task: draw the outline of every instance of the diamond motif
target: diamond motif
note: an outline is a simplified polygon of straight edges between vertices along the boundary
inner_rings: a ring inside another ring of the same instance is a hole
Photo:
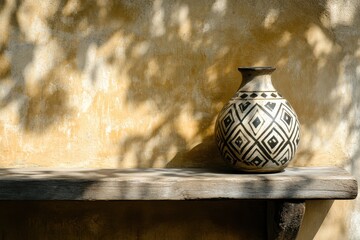
[[[289,125],[290,125],[292,118],[285,110],[285,112],[283,116],[283,120]]]
[[[244,91],[237,94],[237,99],[233,99],[225,108],[222,113],[218,118],[215,130],[215,135],[217,142],[217,146],[220,150],[225,160],[232,164],[237,168],[258,169],[261,167],[267,167],[286,166],[292,158],[299,142],[299,124],[293,111],[291,106],[284,100],[280,99],[280,94],[274,91],[262,92],[256,91],[248,92]]]
[[[253,125],[256,129],[261,123],[261,122],[259,118],[257,116],[252,122]]]
[[[278,144],[278,141],[275,136],[273,136],[267,141],[269,142],[267,142],[272,149]]]
[[[255,113],[249,121],[248,123],[251,129],[255,135],[256,135],[265,123],[265,121],[261,114],[260,115],[258,110],[257,109]]]
[[[247,95],[249,94],[245,94],[245,93],[240,96],[242,99],[243,99],[249,96]]]
[[[283,166],[287,161],[288,163],[288,158],[286,157],[281,160],[280,161],[280,162]]]
[[[269,102],[267,103],[266,103],[265,107],[266,107],[271,111],[273,111],[276,105],[277,104],[273,102]]]
[[[229,139],[228,145],[230,150],[236,155],[237,154],[241,155],[246,147],[249,143],[249,140],[243,132],[244,131],[239,130],[234,134],[231,135],[231,139]]]
[[[239,107],[242,112],[243,112],[247,109],[250,104],[251,106],[251,103],[250,102],[247,102],[239,104]]]
[[[277,151],[283,147],[286,141],[284,137],[281,132],[278,131],[276,127],[273,127],[270,132],[267,133],[261,141],[261,142],[269,154],[276,154]]]
[[[284,124],[287,128],[289,132],[290,131],[294,124],[294,118],[288,111],[286,108],[283,108],[280,120],[284,123]]]
[[[285,165],[289,160],[290,158],[291,160],[290,152],[288,148],[285,152],[280,158],[279,162],[283,165]]]
[[[266,156],[265,156],[263,151],[258,144],[254,144],[250,150],[243,156],[243,161],[248,163],[251,165],[262,166],[266,165],[269,161]]]
[[[225,127],[228,128],[228,127],[232,122],[232,120],[231,115],[228,115],[224,120]]]
[[[262,162],[262,160],[257,156],[250,162],[256,165],[257,166],[259,166]]]
[[[240,148],[243,142],[243,141],[240,136],[238,136],[235,141],[235,144]]]
[[[236,163],[236,158],[237,157],[233,156],[232,152],[228,149],[226,145],[224,145],[223,152],[224,155],[223,155],[226,161],[233,165]]]
[[[235,121],[234,120],[233,111],[231,108],[226,114],[221,121],[221,125],[220,129],[226,134],[228,134],[228,133],[232,128]]]

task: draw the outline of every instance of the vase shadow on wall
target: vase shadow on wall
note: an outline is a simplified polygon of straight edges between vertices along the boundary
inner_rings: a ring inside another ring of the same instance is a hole
[[[230,167],[223,160],[217,147],[213,136],[208,136],[210,137],[205,138],[203,142],[197,145],[188,151],[178,152],[173,159],[172,159],[166,164],[166,168],[204,168],[220,170],[230,170]]]

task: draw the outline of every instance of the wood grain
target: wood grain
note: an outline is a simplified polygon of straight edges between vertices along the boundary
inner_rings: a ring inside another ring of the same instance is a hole
[[[247,174],[232,172],[201,169],[17,169],[0,169],[0,200],[175,200],[198,199],[354,199],[357,194],[357,183],[354,177],[344,170],[336,167],[305,167],[301,168],[287,168],[284,172],[273,174]]]

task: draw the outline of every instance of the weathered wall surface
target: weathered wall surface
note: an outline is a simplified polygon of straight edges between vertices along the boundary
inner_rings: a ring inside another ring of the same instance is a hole
[[[101,168],[222,166],[213,140],[213,128],[217,113],[236,90],[242,81],[236,67],[270,65],[278,69],[273,75],[275,87],[291,102],[302,124],[300,148],[293,165],[335,165],[344,167],[360,178],[360,106],[360,1],[325,0],[300,2],[288,1],[189,1],[185,0],[169,1],[79,1],[75,0],[27,1],[5,0],[0,3],[0,167],[96,167]],[[360,223],[360,203],[350,217],[342,209],[352,209],[353,204],[346,202],[335,203],[317,236],[321,240],[331,230],[334,236],[359,239],[360,231],[356,226]]]

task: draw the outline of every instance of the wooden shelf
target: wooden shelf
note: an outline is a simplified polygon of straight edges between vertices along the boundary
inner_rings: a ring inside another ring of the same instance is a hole
[[[271,174],[248,174],[226,171],[203,169],[79,169],[0,169],[0,200],[134,200],[192,200],[215,199],[268,199],[267,212],[268,239],[295,239],[301,224],[305,211],[305,199],[354,199],[357,195],[357,183],[354,177],[341,168],[331,167],[304,167],[302,168],[287,168],[284,172]]]
[[[271,174],[248,174],[200,169],[78,169],[0,169],[0,200],[175,200],[198,199],[354,199],[357,194],[357,181],[343,169],[332,167],[304,167],[302,168],[287,168],[284,172]]]

